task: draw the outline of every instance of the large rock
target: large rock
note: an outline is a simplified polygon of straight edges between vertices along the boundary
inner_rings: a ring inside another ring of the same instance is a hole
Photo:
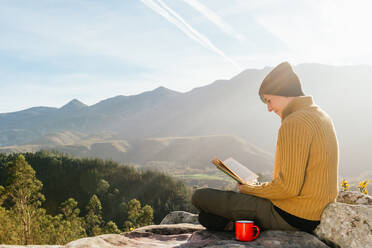
[[[355,191],[340,191],[337,198],[337,202],[338,202],[355,205],[371,205],[372,207],[372,197],[368,195],[360,193],[361,192]]]
[[[354,205],[336,202],[328,205],[322,214],[321,223],[315,230],[315,234],[321,239],[330,244],[334,244],[336,246],[348,248],[372,248],[372,205]]]
[[[340,191],[337,198],[337,203],[333,203],[328,205],[323,212],[321,222],[314,233],[320,238],[329,244],[338,247],[372,247],[372,197],[361,193],[357,191]]]
[[[161,221],[160,225],[166,224],[173,224],[184,223],[199,224],[198,219],[198,215],[183,211],[174,211],[170,213]]]

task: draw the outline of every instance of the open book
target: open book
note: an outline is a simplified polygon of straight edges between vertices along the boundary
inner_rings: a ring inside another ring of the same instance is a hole
[[[230,157],[231,158],[225,159],[227,160],[222,161],[216,158],[212,159],[211,161],[216,167],[241,184],[255,184],[257,183],[258,175],[257,175],[246,167],[237,161]]]

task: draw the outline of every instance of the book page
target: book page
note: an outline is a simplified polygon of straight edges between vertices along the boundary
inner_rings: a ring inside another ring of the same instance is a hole
[[[243,180],[244,180],[245,183],[256,183],[257,181],[258,175],[257,175],[246,167],[231,157],[227,159],[223,161],[222,161],[231,171]]]
[[[216,166],[216,167],[227,175],[235,180],[239,183],[244,183],[244,181],[240,178],[233,172],[220,160],[216,158],[215,158],[210,161]]]

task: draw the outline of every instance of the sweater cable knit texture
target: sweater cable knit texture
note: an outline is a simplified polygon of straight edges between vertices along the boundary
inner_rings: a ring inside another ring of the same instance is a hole
[[[277,207],[291,214],[301,218],[316,221],[320,220],[324,208],[330,203],[335,201],[338,191],[338,144],[333,123],[328,115],[316,105],[314,104],[311,96],[300,96],[294,98],[284,109],[282,113],[282,123],[278,135],[274,165],[273,181],[259,185],[242,185],[241,192],[252,195],[268,199]]]

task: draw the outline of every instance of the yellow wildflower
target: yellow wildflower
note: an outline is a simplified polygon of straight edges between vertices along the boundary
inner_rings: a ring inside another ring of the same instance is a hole
[[[135,229],[132,227],[131,226],[130,231],[133,231]]]
[[[349,187],[348,180],[347,182],[344,178],[341,183],[341,186],[343,189],[345,191],[349,189]]]
[[[359,188],[360,192],[366,194],[368,194],[367,187],[367,186],[370,181],[368,180],[364,180],[366,181],[361,181],[358,188]]]
[[[366,187],[366,181],[361,181],[359,185],[359,187],[364,188]]]

